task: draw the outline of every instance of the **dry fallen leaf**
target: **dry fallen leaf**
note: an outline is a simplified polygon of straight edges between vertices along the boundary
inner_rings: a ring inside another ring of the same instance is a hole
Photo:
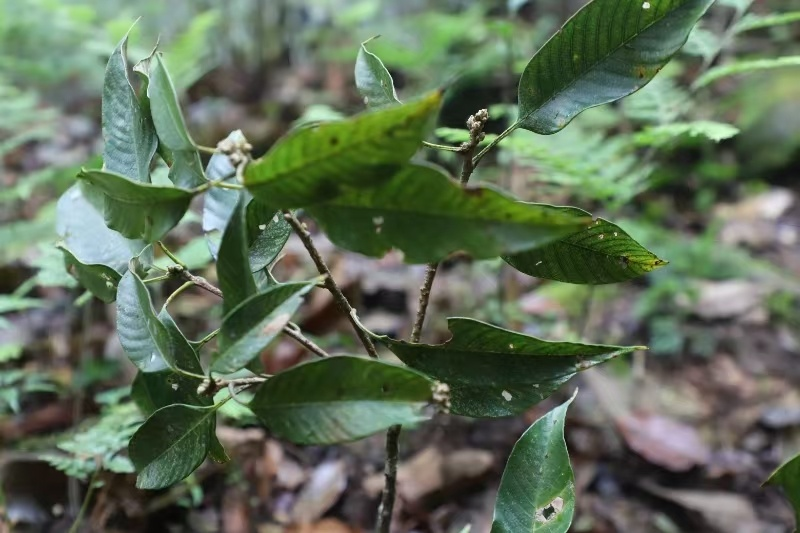
[[[706,464],[710,454],[708,447],[701,439],[696,430],[690,426],[660,415],[639,413],[633,413],[617,418],[617,425],[627,445],[635,452],[651,463],[675,472],[686,471],[696,466]]]
[[[308,481],[303,487],[290,513],[291,519],[293,523],[307,524],[315,522],[337,502],[347,486],[346,464],[341,460],[322,463],[315,468]]]

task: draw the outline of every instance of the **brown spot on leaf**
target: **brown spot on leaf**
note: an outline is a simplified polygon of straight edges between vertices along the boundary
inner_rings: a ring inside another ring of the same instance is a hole
[[[271,336],[276,334],[282,330],[290,320],[291,316],[289,313],[282,313],[277,315],[264,326],[261,331],[261,336]]]

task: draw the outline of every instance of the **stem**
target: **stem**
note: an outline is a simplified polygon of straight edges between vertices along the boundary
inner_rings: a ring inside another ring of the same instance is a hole
[[[376,529],[378,533],[389,533],[396,494],[397,466],[399,455],[399,438],[401,430],[401,425],[396,425],[389,428],[386,437],[386,460],[384,472],[385,481],[380,504]],[[488,112],[484,108],[468,118],[467,125],[470,132],[470,140],[463,144],[460,151],[463,157],[463,161],[460,179],[462,186],[466,186],[482,154],[496,144],[503,137],[509,134],[512,129],[507,130],[491,143],[473,160],[474,151],[484,137],[483,129],[489,117]],[[440,263],[428,263],[424,281],[420,291],[419,305],[410,338],[412,343],[419,343],[430,297],[432,286]]]
[[[221,298],[223,297],[222,291],[217,287],[208,282],[205,278],[191,274],[190,272],[180,265],[177,265],[170,268],[170,272],[172,275],[191,283]]]
[[[294,230],[302,242],[316,266],[318,271],[324,278],[325,286],[333,296],[335,301],[342,312],[346,314],[360,340],[370,357],[378,359],[378,354],[373,342],[366,332],[362,329],[354,315],[355,311],[350,304],[333,278],[331,273],[327,265],[314,244],[311,235],[303,224],[299,221],[294,213],[288,210],[283,210],[284,217]]]
[[[185,269],[187,268],[186,264],[179,259],[166,247],[162,241],[157,241],[158,245],[167,256],[177,265],[179,265]]]
[[[476,155],[472,161],[473,168],[478,165],[479,161],[495,146],[502,140],[513,132],[518,127],[518,123],[514,123],[501,133],[487,145]]]
[[[285,334],[316,355],[324,358],[330,355],[312,341],[304,336],[301,331],[301,330],[297,324],[290,322],[282,329]]]
[[[94,491],[97,478],[101,469],[100,463],[98,464],[90,479],[86,494],[83,501],[77,516],[68,531],[68,533],[76,533],[79,531],[80,525],[87,511]]]
[[[216,154],[221,153],[219,149],[215,147],[209,147],[195,144],[197,145],[194,146],[197,151],[212,155]]]
[[[423,146],[430,148],[444,151],[457,152],[461,152],[463,147],[459,146],[454,146],[444,145],[423,141]]]
[[[208,334],[197,343],[198,345],[198,349],[200,348],[210,341],[218,335],[220,331],[220,329],[218,328]]]
[[[239,190],[244,188],[244,186],[236,183],[227,183],[219,181],[215,181],[217,182],[212,182],[212,187],[216,187],[226,189],[230,189]]]
[[[439,264],[437,263],[432,263],[427,265],[426,275],[422,286],[420,290],[418,311],[416,317],[412,330],[410,338],[412,343],[418,343],[421,336],[421,334],[433,283]]]
[[[386,438],[386,459],[384,472],[385,478],[385,484],[378,512],[378,522],[377,529],[378,533],[390,533],[391,521],[396,493],[396,487],[397,467],[399,455],[399,438],[401,429],[401,425],[396,425],[389,428]]]
[[[166,280],[172,278],[172,275],[168,273],[163,275],[152,278],[142,280],[144,284],[154,283]]]
[[[164,307],[167,307],[176,297],[189,288],[194,286],[194,283],[191,281],[187,281],[173,292],[167,299],[164,304]]]

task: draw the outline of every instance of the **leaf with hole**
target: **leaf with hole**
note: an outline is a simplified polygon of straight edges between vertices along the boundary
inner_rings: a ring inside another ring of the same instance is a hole
[[[115,49],[108,62],[105,73],[101,111],[104,146],[103,161],[105,170],[125,176],[133,180],[145,183],[150,183],[150,164],[157,147],[157,138],[146,102],[141,102],[130,83],[126,54],[128,34],[126,34]]]
[[[506,465],[497,495],[491,533],[517,533],[523,531],[534,531],[542,533],[567,533],[573,518],[575,506],[574,476],[570,463],[564,435],[564,427],[568,405],[574,400],[574,396],[538,419],[522,436],[515,445]]]
[[[159,239],[177,224],[185,214],[193,196],[193,192],[173,187],[165,187],[137,182],[120,175],[103,171],[82,169],[77,177],[90,185],[102,194],[104,198],[103,210],[106,226],[131,239],[142,239],[148,242],[153,242]]]
[[[448,385],[450,389],[451,413],[474,417],[498,417],[519,414],[546,398],[577,373],[622,355],[644,347],[632,347],[547,341],[467,318],[448,318],[448,325],[453,337],[445,343],[434,345],[411,343],[383,337],[381,339],[397,357],[409,366]]]
[[[58,200],[56,210],[56,230],[61,239],[58,246],[64,254],[66,268],[82,285],[104,301],[109,302],[115,299],[117,283],[128,267],[129,260],[142,252],[146,245],[143,240],[129,239],[106,227],[103,216],[96,206],[85,194],[81,184],[74,184]],[[152,252],[148,251],[146,262],[152,260]],[[102,210],[102,197],[99,201]]]
[[[576,13],[536,54],[524,69],[518,88],[519,118],[516,125],[540,134],[552,134],[562,129],[577,115],[588,108],[615,101],[634,92],[647,84],[684,44],[692,28],[713,2],[713,0],[593,0]]]
[[[177,404],[157,409],[135,433],[129,442],[129,455],[138,473],[136,487],[142,489],[158,489],[168,487],[180,481],[197,469],[207,455],[210,445],[210,438],[216,413],[216,406],[202,407]]]
[[[505,261],[519,271],[534,277],[578,284],[604,284],[621,282],[633,279],[669,264],[646,249],[616,225],[603,219],[599,218],[579,231],[544,246],[521,253],[504,257]],[[558,207],[553,209],[578,216],[589,214],[579,209],[568,207]]]
[[[417,101],[403,105],[361,114],[343,121],[320,124],[297,129],[275,144],[267,154],[248,165],[245,174],[245,184],[255,197],[274,208],[304,207],[334,198],[349,188],[374,186],[387,180],[414,155],[438,112],[442,97],[441,92],[436,91]]]
[[[399,424],[410,424],[428,419],[432,414],[432,381],[413,370],[371,359],[349,356],[336,356],[296,366],[273,377],[260,387],[249,405],[251,409],[275,436],[300,444],[330,444],[355,440]]]
[[[363,42],[360,46],[355,65],[355,81],[358,91],[364,98],[364,102],[367,107],[376,109],[400,104],[395,89],[392,77],[380,58],[367,50],[366,45],[370,40]]]
[[[549,208],[517,201],[489,187],[462,188],[434,165],[410,164],[384,184],[373,188],[350,191],[331,201],[308,208],[308,212],[322,225],[330,239],[337,245],[369,256],[380,257],[392,248],[402,250],[408,263],[424,263],[442,260],[453,252],[465,252],[480,260],[539,246],[570,233],[585,225],[590,218],[578,217]]]
[[[245,300],[231,311],[223,320],[219,335],[219,354],[210,368],[215,372],[223,374],[235,372],[243,368],[261,353],[283,329],[303,302],[303,296],[315,286],[313,282],[306,283],[287,283],[274,286]]]

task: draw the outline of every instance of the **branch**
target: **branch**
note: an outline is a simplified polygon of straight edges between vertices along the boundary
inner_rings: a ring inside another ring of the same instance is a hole
[[[370,357],[378,359],[378,354],[373,342],[369,336],[360,325],[355,317],[355,311],[350,304],[333,278],[331,273],[327,265],[314,244],[311,236],[304,224],[299,221],[294,213],[288,210],[283,211],[285,220],[290,224],[302,242],[316,266],[318,271],[324,278],[324,282],[325,286],[333,296],[335,301],[342,312],[346,314],[360,340]]]
[[[386,439],[386,460],[384,473],[385,481],[378,514],[377,529],[378,533],[390,533],[391,522],[396,494],[397,467],[399,455],[399,439],[401,428],[400,424],[388,428]],[[487,109],[482,109],[467,119],[467,124],[470,134],[470,139],[461,146],[459,151],[463,157],[463,161],[460,179],[462,186],[466,186],[474,170],[479,158],[473,161],[473,155],[478,145],[485,137],[483,129],[489,117]],[[437,261],[427,265],[426,274],[423,284],[420,290],[419,305],[410,338],[412,343],[419,343],[430,297],[432,287],[439,265]],[[484,150],[482,154],[496,144],[497,140]]]

